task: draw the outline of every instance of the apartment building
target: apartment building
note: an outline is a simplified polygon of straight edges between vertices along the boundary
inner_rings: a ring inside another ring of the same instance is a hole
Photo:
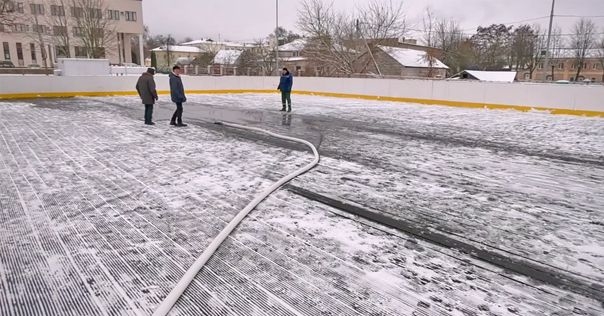
[[[0,25],[0,61],[5,60],[10,61],[17,67],[52,67],[58,58],[66,57],[79,58],[106,58],[113,64],[135,63],[142,64],[144,27],[142,12],[142,0],[37,0],[33,1],[13,0],[3,14],[4,18]],[[89,41],[96,36],[100,38],[91,54],[90,43],[87,50],[85,41]],[[92,30],[95,35],[90,35]]]
[[[533,74],[533,79],[540,80],[547,78],[547,82],[553,80],[581,81],[604,82],[604,55],[600,50],[594,49],[589,50],[586,55],[581,72],[578,78],[576,76],[578,65],[573,50],[568,49],[554,55],[546,69],[543,61],[538,65]],[[529,80],[531,74],[527,71],[522,71],[519,74],[523,80]]]

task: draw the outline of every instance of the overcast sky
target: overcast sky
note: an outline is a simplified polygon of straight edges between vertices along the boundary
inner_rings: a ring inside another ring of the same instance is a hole
[[[206,37],[245,41],[251,41],[264,37],[275,29],[275,0],[143,0],[144,23],[150,27],[152,34],[171,34],[180,40],[186,37],[196,38]],[[440,16],[455,18],[459,21],[464,29],[470,32],[480,25],[489,25],[495,23],[506,23],[538,18],[548,16],[551,8],[551,0],[402,0],[410,27],[421,28],[422,15],[428,5]],[[604,0],[556,0],[556,14],[563,15],[590,16],[604,16]],[[280,0],[280,25],[288,29],[296,30],[296,16],[301,0]],[[331,0],[339,10],[353,10],[369,0]],[[555,23],[563,28],[564,33],[570,33],[572,24],[578,19],[557,17]],[[524,23],[548,25],[548,18],[529,21]],[[600,27],[599,32],[604,32],[604,18],[592,18]]]

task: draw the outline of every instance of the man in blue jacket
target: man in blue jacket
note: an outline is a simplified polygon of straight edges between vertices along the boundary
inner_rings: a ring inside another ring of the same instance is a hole
[[[171,125],[179,127],[186,127],[188,124],[183,124],[182,119],[183,109],[183,105],[187,100],[185,94],[184,87],[180,76],[181,72],[181,68],[177,65],[173,67],[173,71],[169,75],[169,79],[171,94],[171,100],[175,103],[177,108],[172,117],[170,124]]]
[[[291,112],[291,93],[293,85],[293,77],[290,73],[287,68],[283,68],[283,70],[280,78],[280,82],[278,88],[281,92],[282,98],[282,106],[283,106],[281,111],[286,112],[286,103],[287,105],[287,112]]]

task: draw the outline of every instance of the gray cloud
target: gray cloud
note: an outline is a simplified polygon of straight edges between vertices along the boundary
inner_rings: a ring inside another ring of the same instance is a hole
[[[180,39],[189,36],[194,38],[207,37],[250,41],[264,37],[275,28],[275,0],[143,0],[145,24],[149,26],[153,34],[171,34]],[[549,15],[551,0],[403,0],[407,18],[411,28],[421,28],[421,17],[426,7],[430,6],[438,15],[453,18],[461,22],[462,27],[469,32],[479,25],[520,21]],[[583,16],[604,15],[604,0],[557,0],[557,14]],[[297,11],[300,5],[300,0],[280,0],[280,25],[290,29],[296,29]],[[334,6],[339,9],[352,11],[355,7],[361,6],[369,0],[333,0]],[[557,18],[556,23],[562,27],[565,33],[570,33],[572,25],[578,18]],[[548,19],[541,19],[525,23],[547,25]],[[604,18],[593,18],[600,27],[604,27]]]

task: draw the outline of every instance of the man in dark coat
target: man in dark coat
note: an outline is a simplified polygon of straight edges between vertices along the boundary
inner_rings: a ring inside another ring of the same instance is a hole
[[[152,68],[148,68],[146,72],[141,75],[136,85],[136,89],[142,101],[145,106],[145,125],[156,125],[152,122],[153,108],[155,103],[158,99],[154,78],[155,70]]]
[[[172,71],[169,76],[172,103],[173,101],[176,105],[176,110],[173,115],[170,124],[171,125],[179,127],[184,127],[188,124],[183,124],[182,120],[183,108],[183,103],[187,101],[185,94],[184,87],[180,76],[181,72],[181,68],[178,66],[174,66]]]
[[[287,112],[291,112],[291,93],[293,85],[293,77],[290,73],[287,68],[283,68],[283,70],[280,78],[280,82],[278,88],[281,92],[282,98],[282,106],[283,106],[281,111],[286,112],[286,102],[287,104]]]

